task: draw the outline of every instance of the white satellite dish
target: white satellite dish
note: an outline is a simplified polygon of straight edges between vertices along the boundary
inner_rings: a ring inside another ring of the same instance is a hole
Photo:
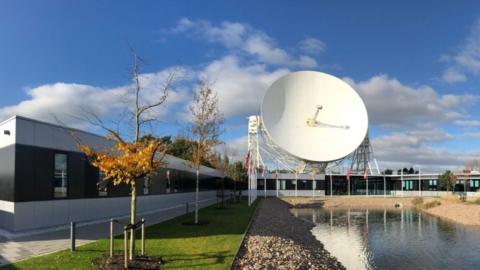
[[[275,144],[295,157],[312,162],[328,162],[341,159],[353,152],[361,143],[366,135],[368,127],[368,117],[366,108],[362,100],[355,90],[343,81],[333,76],[324,73],[311,71],[301,71],[288,74],[275,81],[267,91],[262,101],[261,116],[267,134]]]

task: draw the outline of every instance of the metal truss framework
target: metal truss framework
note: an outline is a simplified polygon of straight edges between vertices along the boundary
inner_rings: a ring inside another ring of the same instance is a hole
[[[365,173],[371,175],[381,175],[376,159],[373,158],[373,150],[369,138],[368,133],[359,147],[351,154],[344,158],[336,161],[328,162],[313,162],[300,159],[290,154],[275,144],[269,135],[263,124],[260,116],[250,116],[248,128],[248,145],[249,161],[248,165],[249,187],[249,204],[253,203],[257,197],[257,180],[260,173],[265,173],[269,165],[277,170],[289,171],[296,175],[307,173],[312,175],[312,179],[315,179],[315,175],[323,173],[326,174],[341,170],[345,164],[345,161],[349,161],[350,173],[364,175]],[[372,171],[372,161],[375,166]]]
[[[262,122],[261,117],[257,116],[250,116],[248,127],[248,152],[249,158],[248,162],[249,190],[249,204],[253,203],[257,196],[257,181],[259,174],[265,172],[269,166],[278,170],[288,171],[294,173],[295,175],[307,173],[312,175],[312,179],[315,179],[315,175],[320,174],[337,169],[343,164],[344,159],[331,162],[313,162],[300,159],[288,153],[276,145],[272,140]]]
[[[368,132],[364,139],[358,148],[351,154],[349,159],[350,161],[350,173],[357,174],[364,174],[366,173],[372,175],[376,174],[380,176],[380,171],[376,159],[373,158],[373,149],[370,143]],[[372,171],[372,165],[376,165],[375,166]]]

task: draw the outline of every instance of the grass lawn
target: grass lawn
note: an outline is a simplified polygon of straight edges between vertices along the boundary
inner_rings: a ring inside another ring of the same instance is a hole
[[[234,257],[241,240],[244,231],[254,211],[254,207],[248,207],[245,200],[240,203],[230,204],[227,209],[217,209],[215,205],[201,210],[199,216],[201,220],[208,220],[210,224],[201,226],[184,226],[181,222],[193,220],[193,213],[151,226],[146,229],[146,255],[161,256],[165,261],[164,269],[228,269]],[[108,239],[103,239],[77,248],[76,253],[66,250],[25,260],[9,265],[0,268],[1,270],[10,269],[95,269],[91,262],[95,258],[108,251]],[[117,238],[115,246],[118,251],[123,245],[123,235]],[[141,242],[137,241],[137,251]]]

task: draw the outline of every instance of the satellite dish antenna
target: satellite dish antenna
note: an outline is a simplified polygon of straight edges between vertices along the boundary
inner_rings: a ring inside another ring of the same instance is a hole
[[[362,142],[367,132],[368,126],[368,117],[366,108],[362,100],[353,88],[343,81],[333,76],[324,73],[311,71],[300,71],[288,74],[275,81],[268,89],[263,99],[261,109],[261,116],[266,133],[275,144],[294,157],[310,162],[318,163],[335,161],[343,158],[353,152]]]

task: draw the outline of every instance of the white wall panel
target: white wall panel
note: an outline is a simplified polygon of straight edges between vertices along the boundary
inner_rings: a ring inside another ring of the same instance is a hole
[[[114,198],[98,198],[67,200],[56,200],[44,201],[22,202],[14,203],[14,222],[12,227],[0,223],[4,229],[11,231],[23,231],[63,225],[73,222],[83,222],[121,216],[129,215],[130,207],[130,197],[116,197]],[[139,216],[143,213],[160,211],[164,209],[176,206],[183,209],[185,202],[194,202],[194,192],[190,193],[183,193],[141,196],[138,197],[137,206]],[[216,191],[206,191],[200,193],[200,200],[211,199],[216,199]]]
[[[16,131],[15,118],[11,118],[1,123],[0,124],[0,148],[15,144],[16,138]],[[9,131],[11,135],[6,135],[5,136],[4,131]]]

